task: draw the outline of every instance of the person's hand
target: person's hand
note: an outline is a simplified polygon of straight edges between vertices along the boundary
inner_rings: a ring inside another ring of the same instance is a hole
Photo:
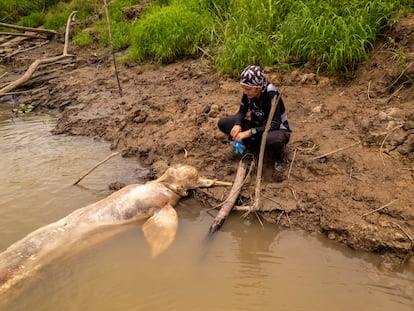
[[[233,140],[236,141],[236,136],[240,133],[242,129],[240,125],[234,125],[232,129],[231,130],[230,134]]]
[[[237,142],[241,142],[242,140],[251,136],[251,130],[245,130],[247,131],[239,132],[234,138],[233,136],[233,140]]]

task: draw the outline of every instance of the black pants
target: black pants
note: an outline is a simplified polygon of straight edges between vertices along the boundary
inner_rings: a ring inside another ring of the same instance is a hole
[[[289,141],[290,137],[290,132],[285,130],[273,130],[268,132],[266,139],[266,150],[270,152],[274,161],[278,161],[279,162],[284,161],[284,150],[286,145]],[[230,132],[233,127],[236,120],[236,116],[227,116],[219,119],[218,124],[219,130],[228,135],[231,140]],[[259,152],[261,143],[261,135],[255,135],[255,137],[250,137],[243,140],[243,144],[247,147],[249,151],[254,152]],[[241,127],[243,132],[253,127],[248,120],[243,120]]]

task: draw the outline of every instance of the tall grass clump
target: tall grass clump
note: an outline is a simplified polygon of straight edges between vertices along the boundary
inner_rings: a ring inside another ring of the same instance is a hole
[[[382,30],[390,16],[393,8],[390,1],[377,1],[373,2],[353,1],[347,4],[329,4],[329,2],[307,1],[301,1],[296,9],[291,11],[281,26],[280,44],[291,56],[303,63],[309,62],[314,64],[319,70],[326,70],[331,73],[345,73],[353,70],[355,66],[367,56],[368,49],[374,44],[377,34]]]
[[[21,17],[29,15],[33,12],[41,12],[45,13],[48,8],[54,5],[61,0],[0,0],[0,21],[7,23],[15,24],[18,23]]]
[[[47,19],[46,14],[39,12],[35,12],[27,16],[22,17],[18,23],[18,25],[28,27],[34,27],[32,28],[38,27],[45,24],[46,20]]]
[[[161,63],[168,63],[172,61],[177,57],[185,55],[196,55],[199,47],[209,42],[209,31],[212,26],[212,21],[209,15],[192,11],[184,5],[180,4],[161,7],[155,6],[145,14],[142,18],[135,21],[131,27],[131,44],[128,58],[131,60],[142,61],[145,59],[151,59]]]
[[[236,75],[246,66],[250,64],[255,64],[263,66],[272,65],[279,62],[282,58],[283,53],[277,41],[278,31],[285,17],[290,11],[290,0],[283,1],[273,0],[264,1],[262,0],[241,0],[239,1],[234,1],[226,8],[230,11],[225,15],[229,17],[224,23],[222,37],[223,44],[218,54],[217,65],[220,70],[231,75]]]

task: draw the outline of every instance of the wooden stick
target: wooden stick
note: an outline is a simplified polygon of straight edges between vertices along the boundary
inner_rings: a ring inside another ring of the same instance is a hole
[[[367,94],[368,100],[371,100],[370,95],[370,91],[371,79],[368,84]]]
[[[63,51],[63,55],[67,56],[69,55],[68,52],[69,39],[70,27],[70,22],[74,20],[77,13],[77,11],[73,11],[68,18],[65,31],[65,42]]]
[[[376,209],[366,213],[360,216],[363,217],[364,217],[374,213],[383,209],[391,205],[399,199],[396,199]]]
[[[34,34],[27,33],[23,33],[5,32],[0,32],[0,36],[12,36],[19,37],[17,36],[24,37],[38,39],[46,39],[46,37],[41,36]]]
[[[350,145],[343,147],[327,153],[321,155],[313,158],[312,160],[314,160],[322,158],[335,153],[345,150],[354,146],[360,144],[360,142],[355,142],[357,143],[354,143]]]
[[[397,223],[396,222],[392,222],[390,223],[396,226],[408,237],[410,241],[412,246],[414,245],[414,240],[410,234],[405,230]]]
[[[113,43],[112,36],[110,21],[109,12],[107,2],[108,1],[104,0],[105,12],[106,12],[107,22],[108,29],[110,42],[112,55],[114,67],[115,75],[117,83],[120,96],[122,97],[122,91],[118,75],[116,60],[115,56]]]
[[[384,166],[385,166],[385,164],[384,160],[382,156],[383,151],[382,151],[386,140],[388,137],[390,133],[391,132],[404,126],[404,124],[400,124],[400,125],[394,127],[394,128],[387,132],[385,136],[383,141],[382,142],[379,150],[380,156]]]
[[[21,53],[29,51],[37,48],[49,43],[51,41],[47,40],[37,45],[30,47],[26,49],[17,50],[5,56],[5,58],[11,58],[11,57]]]
[[[271,102],[271,107],[263,135],[262,136],[260,149],[258,163],[258,167],[256,176],[255,197],[254,202],[252,207],[252,211],[260,209],[260,200],[261,184],[263,164],[263,161],[265,149],[267,135],[270,129],[272,120],[275,112],[277,104],[281,96],[280,91],[277,96],[274,96]]]
[[[73,185],[75,185],[77,184],[85,177],[98,167],[113,157],[119,154],[121,152],[115,152],[108,156],[103,160],[98,163],[93,167],[90,169],[76,181]]]
[[[295,149],[294,152],[293,156],[289,169],[287,179],[291,178],[290,177],[291,172],[293,165],[296,155],[297,149]]]
[[[241,160],[240,160],[233,185],[228,197],[227,197],[209,229],[208,236],[209,238],[216,232],[220,229],[235,203],[239,194],[244,181],[247,169],[247,165]]]
[[[8,28],[13,29],[24,31],[36,32],[41,33],[45,33],[53,35],[57,35],[57,31],[53,30],[37,28],[33,28],[20,26],[9,24],[4,23],[0,22],[0,27]]]

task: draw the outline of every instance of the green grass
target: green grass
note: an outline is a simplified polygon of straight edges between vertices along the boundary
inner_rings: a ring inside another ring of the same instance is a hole
[[[201,50],[208,51],[218,71],[235,76],[247,65],[274,66],[282,67],[312,65],[320,72],[328,72],[334,75],[352,76],[359,63],[366,58],[370,50],[386,27],[392,26],[404,13],[413,11],[414,2],[409,0],[376,0],[372,1],[358,0],[341,1],[333,0],[320,1],[316,0],[154,0],[136,15],[138,19],[130,20],[128,11],[141,2],[140,0],[116,0],[108,2],[114,48],[118,51],[128,50],[125,57],[118,59],[139,62],[154,61],[160,63],[167,63],[183,57],[198,57]],[[102,0],[69,0],[65,1],[47,0],[0,0],[0,21],[12,22],[31,27],[42,26],[63,31],[68,17],[74,9],[78,12],[74,23],[73,42],[82,46],[109,47],[109,37]]]
[[[189,10],[186,6],[177,4],[161,7],[155,7],[147,14],[133,23],[131,27],[131,41],[130,54],[133,59],[137,61],[142,61],[146,59],[152,59],[160,63],[166,63],[171,62],[177,57],[185,55],[193,55],[197,54],[199,46],[208,43],[209,37],[209,29],[211,29],[212,21],[208,14],[202,14]]]

